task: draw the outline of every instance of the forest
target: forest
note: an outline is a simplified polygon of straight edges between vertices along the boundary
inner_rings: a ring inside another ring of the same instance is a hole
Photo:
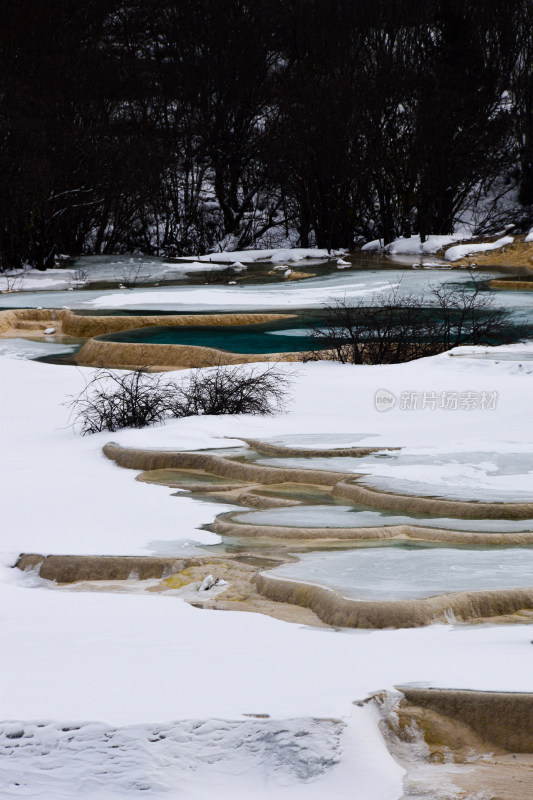
[[[60,254],[139,253],[174,256],[282,244],[348,249],[371,239],[447,233],[466,220],[476,234],[495,230],[504,217],[518,225],[533,224],[533,3],[529,0],[172,0],[125,1],[1,0],[0,55],[0,271],[28,265],[44,270]]]

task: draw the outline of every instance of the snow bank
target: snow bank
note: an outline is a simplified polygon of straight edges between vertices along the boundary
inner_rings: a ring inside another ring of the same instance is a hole
[[[533,449],[533,429],[524,427],[523,420],[528,413],[532,363],[501,360],[499,364],[475,359],[476,349],[472,358],[443,355],[399,365],[367,366],[344,366],[327,362],[279,365],[293,375],[292,400],[288,413],[274,417],[232,416],[192,418],[171,421],[163,426],[79,438],[69,426],[69,412],[64,404],[68,397],[81,391],[93,370],[0,358],[2,385],[10,388],[0,397],[0,415],[11,422],[2,429],[3,551],[86,554],[155,555],[160,553],[180,555],[184,541],[217,542],[217,536],[198,529],[231,506],[203,503],[188,496],[175,497],[168,488],[135,482],[135,472],[117,467],[102,455],[102,445],[114,440],[125,446],[192,450],[235,446],[235,437],[263,439],[275,436],[302,434],[339,435],[352,431],[360,446],[423,446],[426,452],[510,451],[515,453],[518,441]],[[425,393],[472,392],[478,400],[483,392],[498,392],[495,410],[450,409],[428,406],[423,410],[404,410],[401,406],[402,393],[416,394],[420,406]],[[396,399],[395,407],[385,413],[375,410],[375,393],[380,388],[391,392]],[[82,511],[93,503],[98,509],[98,518]],[[521,345],[520,353],[533,352],[533,345]],[[61,498],[61,515],[58,519],[58,494]],[[419,466],[424,479],[425,466]]]
[[[333,258],[342,254],[344,250],[330,251],[326,249],[312,248],[276,248],[272,249],[266,249],[235,251],[216,252],[201,256],[194,256],[188,257],[189,261],[210,262],[222,264],[232,264],[236,262],[246,263],[261,262],[282,263],[299,261],[307,259],[316,259],[323,260]]]
[[[397,239],[387,245],[383,245],[383,240],[374,240],[363,245],[361,250],[366,251],[382,251],[391,255],[420,255],[436,253],[439,249],[456,241],[465,238],[464,234],[458,234],[449,236],[437,235],[429,235],[423,243],[419,234],[410,237]]]
[[[487,243],[481,243],[466,245],[457,245],[448,249],[445,253],[445,259],[449,261],[457,261],[469,255],[484,252],[500,249],[506,245],[513,243],[514,238],[510,236],[505,236],[493,242]]]
[[[273,718],[349,718],[352,703],[378,690],[413,683],[469,689],[531,691],[530,626],[489,626],[473,629],[440,625],[414,629],[376,631],[370,634],[358,630],[334,632],[328,629],[299,627],[262,615],[197,609],[170,595],[107,594],[37,588],[2,582],[0,586],[0,617],[3,634],[3,670],[12,678],[0,685],[0,703],[4,719],[90,719],[118,725],[185,719],[238,719],[245,715],[269,713]]]

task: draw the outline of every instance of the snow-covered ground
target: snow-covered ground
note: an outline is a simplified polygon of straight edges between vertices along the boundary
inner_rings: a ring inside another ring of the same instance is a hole
[[[217,537],[198,528],[228,506],[206,504],[186,496],[176,498],[167,488],[134,482],[134,472],[118,468],[104,457],[100,448],[111,439],[127,446],[176,448],[190,450],[238,445],[234,437],[267,438],[291,434],[340,435],[350,430],[359,445],[420,447],[425,456],[419,467],[421,481],[426,480],[426,460],[433,447],[438,458],[457,453],[532,452],[533,427],[527,425],[533,373],[533,362],[490,362],[444,355],[399,365],[369,366],[344,366],[327,362],[279,365],[292,377],[292,401],[288,413],[274,417],[232,416],[192,418],[172,421],[163,426],[79,438],[69,426],[68,397],[80,392],[92,370],[1,358],[2,387],[1,418],[10,422],[2,427],[3,551],[28,551],[115,554],[151,554],[153,540],[215,542]],[[392,393],[396,403],[389,411],[376,410],[375,395],[378,388]],[[92,514],[79,514],[81,509],[96,502],[98,522]],[[483,393],[494,398],[494,406],[482,408]],[[452,394],[458,397],[456,410],[448,401]],[[533,345],[522,345],[522,352],[533,352]],[[528,471],[522,463],[519,473],[527,477]],[[33,502],[23,502],[29,494]]]
[[[331,552],[326,559],[320,552],[302,554],[298,561],[287,563],[270,572],[273,576],[333,587],[346,596],[366,600],[398,600],[429,597],[439,593],[533,586],[533,551],[529,548],[512,548],[487,550],[444,547],[420,548],[394,546],[383,548],[364,548],[343,552]]]
[[[456,242],[471,238],[471,234],[465,230],[452,235],[429,235],[423,243],[420,236],[416,235],[406,238],[399,238],[384,246],[383,240],[374,240],[366,243],[361,249],[365,251],[380,251],[392,256],[411,255],[422,255],[433,254],[449,245],[453,245],[445,251],[444,258],[451,262],[457,261],[469,255],[495,250],[513,242],[513,236],[504,236],[493,242],[464,244],[453,244]],[[533,241],[531,231],[525,241]]]
[[[80,438],[69,426],[65,399],[81,390],[92,371],[0,357],[2,527],[0,589],[2,651],[0,691],[1,725],[0,797],[111,798],[145,796],[202,800],[213,793],[227,798],[316,798],[328,795],[343,800],[398,800],[401,796],[401,771],[386,751],[371,708],[352,705],[372,692],[406,683],[487,690],[532,691],[533,664],[530,626],[435,626],[419,629],[364,632],[303,627],[255,614],[199,610],[173,596],[73,592],[55,588],[9,569],[19,552],[123,554],[152,554],[164,544],[167,552],[189,552],[192,543],[216,543],[220,538],[199,528],[232,506],[201,502],[167,488],[135,482],[135,472],[119,468],[103,456],[101,446],[112,439],[124,445],[189,449],[226,447],[239,444],[235,437],[317,436],[343,438],[349,430],[358,444],[435,448],[442,452],[513,452],[533,447],[533,427],[528,425],[533,364],[442,356],[394,366],[354,367],[325,363],[280,366],[292,375],[293,402],[287,414],[271,417],[211,417],[176,420],[160,427]],[[424,393],[466,393],[478,403],[455,409],[416,405]],[[375,396],[378,389],[412,398],[408,408],[398,402],[388,411],[376,410]],[[498,393],[495,408],[481,408],[482,392]]]
[[[429,235],[422,243],[420,235],[414,235],[410,237],[404,237],[398,238],[387,245],[380,239],[371,241],[362,246],[362,251],[381,251],[391,255],[421,255],[434,254],[440,249],[455,242],[469,237],[468,232],[464,232],[453,235]]]
[[[486,252],[499,249],[514,242],[514,238],[510,236],[505,236],[493,242],[485,243],[473,243],[469,245],[457,245],[450,248],[445,252],[445,259],[452,262],[473,254]]]
[[[272,249],[264,249],[216,252],[201,256],[187,256],[185,260],[232,265],[236,263],[270,262],[274,264],[280,264],[288,262],[297,262],[311,259],[316,260],[333,259],[343,254],[345,250],[336,250],[330,251],[326,249],[312,248],[276,248]]]
[[[368,486],[386,491],[439,497],[448,499],[491,502],[533,502],[533,462],[529,443],[512,452],[468,451],[451,452],[447,450],[440,452],[438,447],[431,445],[414,448],[407,447],[395,452],[372,454],[362,458],[348,457],[311,457],[258,459],[263,463],[271,465],[322,469],[368,475],[360,481]]]

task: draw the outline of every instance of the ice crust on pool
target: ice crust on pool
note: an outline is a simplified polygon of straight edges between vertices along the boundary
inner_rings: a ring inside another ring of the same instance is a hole
[[[456,500],[498,502],[533,502],[533,457],[530,451],[501,453],[488,451],[474,452],[439,452],[434,450],[415,453],[406,448],[399,451],[380,452],[359,458],[351,457],[329,457],[261,458],[259,463],[281,466],[349,472],[366,475],[358,481],[368,487],[386,491]]]
[[[515,548],[491,550],[455,548],[380,547],[338,552],[320,552],[303,554],[297,562],[285,564],[269,572],[270,576],[320,584],[333,588],[347,596],[363,600],[396,600],[422,598],[444,593],[454,592],[533,587],[533,549]]]
[[[360,528],[405,525],[464,531],[485,532],[512,532],[533,531],[533,519],[516,520],[494,519],[464,519],[430,516],[404,515],[356,506],[330,505],[305,505],[282,508],[276,508],[258,511],[236,513],[232,519],[245,524],[272,526],[333,528]]]
[[[0,356],[16,359],[33,359],[45,356],[73,353],[77,350],[77,346],[44,341],[40,342],[22,338],[0,338]]]
[[[145,310],[210,311],[318,308],[333,299],[371,298],[373,293],[386,291],[399,286],[400,294],[413,292],[429,299],[429,285],[451,281],[455,284],[469,283],[470,276],[461,272],[453,275],[440,269],[419,270],[385,269],[364,269],[330,274],[301,281],[240,286],[212,285],[207,286],[147,287],[138,286],[128,291],[75,289],[71,291],[26,292],[6,294],[0,298],[0,308],[33,307],[63,307],[102,309],[123,308]],[[531,309],[533,300],[527,293],[505,292],[505,297],[498,295],[498,303]],[[487,280],[494,276],[489,273],[479,275]],[[181,268],[191,264],[171,266]]]

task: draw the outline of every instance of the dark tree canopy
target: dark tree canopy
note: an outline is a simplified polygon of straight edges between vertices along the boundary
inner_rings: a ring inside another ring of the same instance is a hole
[[[529,0],[395,0],[153,0],[147,3],[109,0],[0,1],[0,176],[0,270],[28,263],[43,269],[59,254],[130,252],[192,254],[218,247],[240,248],[290,237],[295,244],[345,248],[369,238],[393,239],[397,235],[447,233],[478,197],[495,196],[505,185],[517,186],[518,222],[531,222],[533,203],[533,3]],[[488,212],[480,226],[498,223]]]

